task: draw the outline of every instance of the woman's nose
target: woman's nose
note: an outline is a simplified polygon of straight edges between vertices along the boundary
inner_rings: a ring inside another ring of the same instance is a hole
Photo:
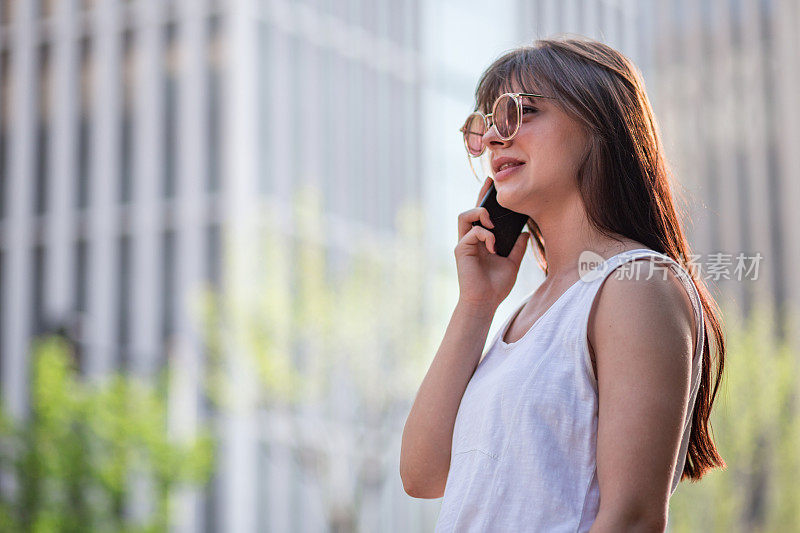
[[[505,141],[499,137],[496,126],[492,125],[485,133],[482,138],[484,145],[488,147],[490,144],[501,145],[505,145],[511,141]]]

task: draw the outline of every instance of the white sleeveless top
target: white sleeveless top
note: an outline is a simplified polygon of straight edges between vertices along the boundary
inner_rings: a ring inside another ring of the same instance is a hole
[[[674,493],[683,470],[691,427],[691,415],[699,385],[704,334],[702,306],[695,285],[683,268],[667,256],[649,249],[636,249],[620,253],[603,262],[565,291],[518,341],[506,344],[503,338],[511,320],[534,293],[506,320],[477,367],[463,395],[454,426],[449,473],[436,528],[437,532],[520,531],[583,532],[589,530],[597,515],[600,495],[596,470],[596,446],[598,415],[598,391],[588,349],[587,330],[589,314],[595,296],[603,281],[618,266],[640,257],[655,257],[653,275],[663,277],[666,264],[676,274],[689,294],[697,326],[689,402],[684,421],[684,430],[670,494]],[[650,273],[646,267],[639,273]]]

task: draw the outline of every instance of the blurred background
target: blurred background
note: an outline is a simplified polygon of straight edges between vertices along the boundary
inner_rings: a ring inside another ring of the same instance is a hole
[[[404,492],[398,470],[402,425],[459,296],[454,257],[458,213],[474,206],[480,185],[472,177],[458,129],[471,109],[477,79],[494,58],[512,47],[566,32],[592,37],[619,49],[641,68],[683,202],[683,221],[698,264],[724,312],[728,341],[725,376],[712,417],[715,439],[728,468],[711,473],[698,484],[682,483],[671,500],[670,531],[800,531],[799,323],[800,283],[793,266],[800,263],[800,1],[790,0],[501,0],[492,3],[444,0],[0,0],[0,531],[432,531],[442,501],[411,499]],[[544,277],[529,248],[513,292],[499,309],[488,338]],[[738,254],[762,257],[744,276],[735,270]]]

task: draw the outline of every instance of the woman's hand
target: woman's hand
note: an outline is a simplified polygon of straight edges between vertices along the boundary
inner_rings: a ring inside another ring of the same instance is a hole
[[[515,282],[530,233],[526,232],[521,233],[508,257],[503,257],[496,254],[494,249],[495,241],[494,233],[485,228],[477,225],[473,226],[471,222],[478,221],[488,228],[494,228],[487,209],[479,207],[481,200],[492,185],[491,178],[487,178],[478,196],[475,208],[461,213],[458,218],[459,241],[454,251],[457,265],[460,293],[459,302],[476,309],[489,309],[493,312],[510,292]]]

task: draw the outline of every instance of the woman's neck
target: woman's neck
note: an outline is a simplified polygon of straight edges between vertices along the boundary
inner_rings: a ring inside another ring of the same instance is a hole
[[[575,277],[579,269],[579,260],[581,253],[588,250],[606,259],[620,252],[645,246],[638,242],[620,235],[614,240],[591,227],[582,202],[577,197],[577,201],[572,201],[561,207],[535,219],[541,232],[545,246],[548,271],[547,279],[556,280]]]

